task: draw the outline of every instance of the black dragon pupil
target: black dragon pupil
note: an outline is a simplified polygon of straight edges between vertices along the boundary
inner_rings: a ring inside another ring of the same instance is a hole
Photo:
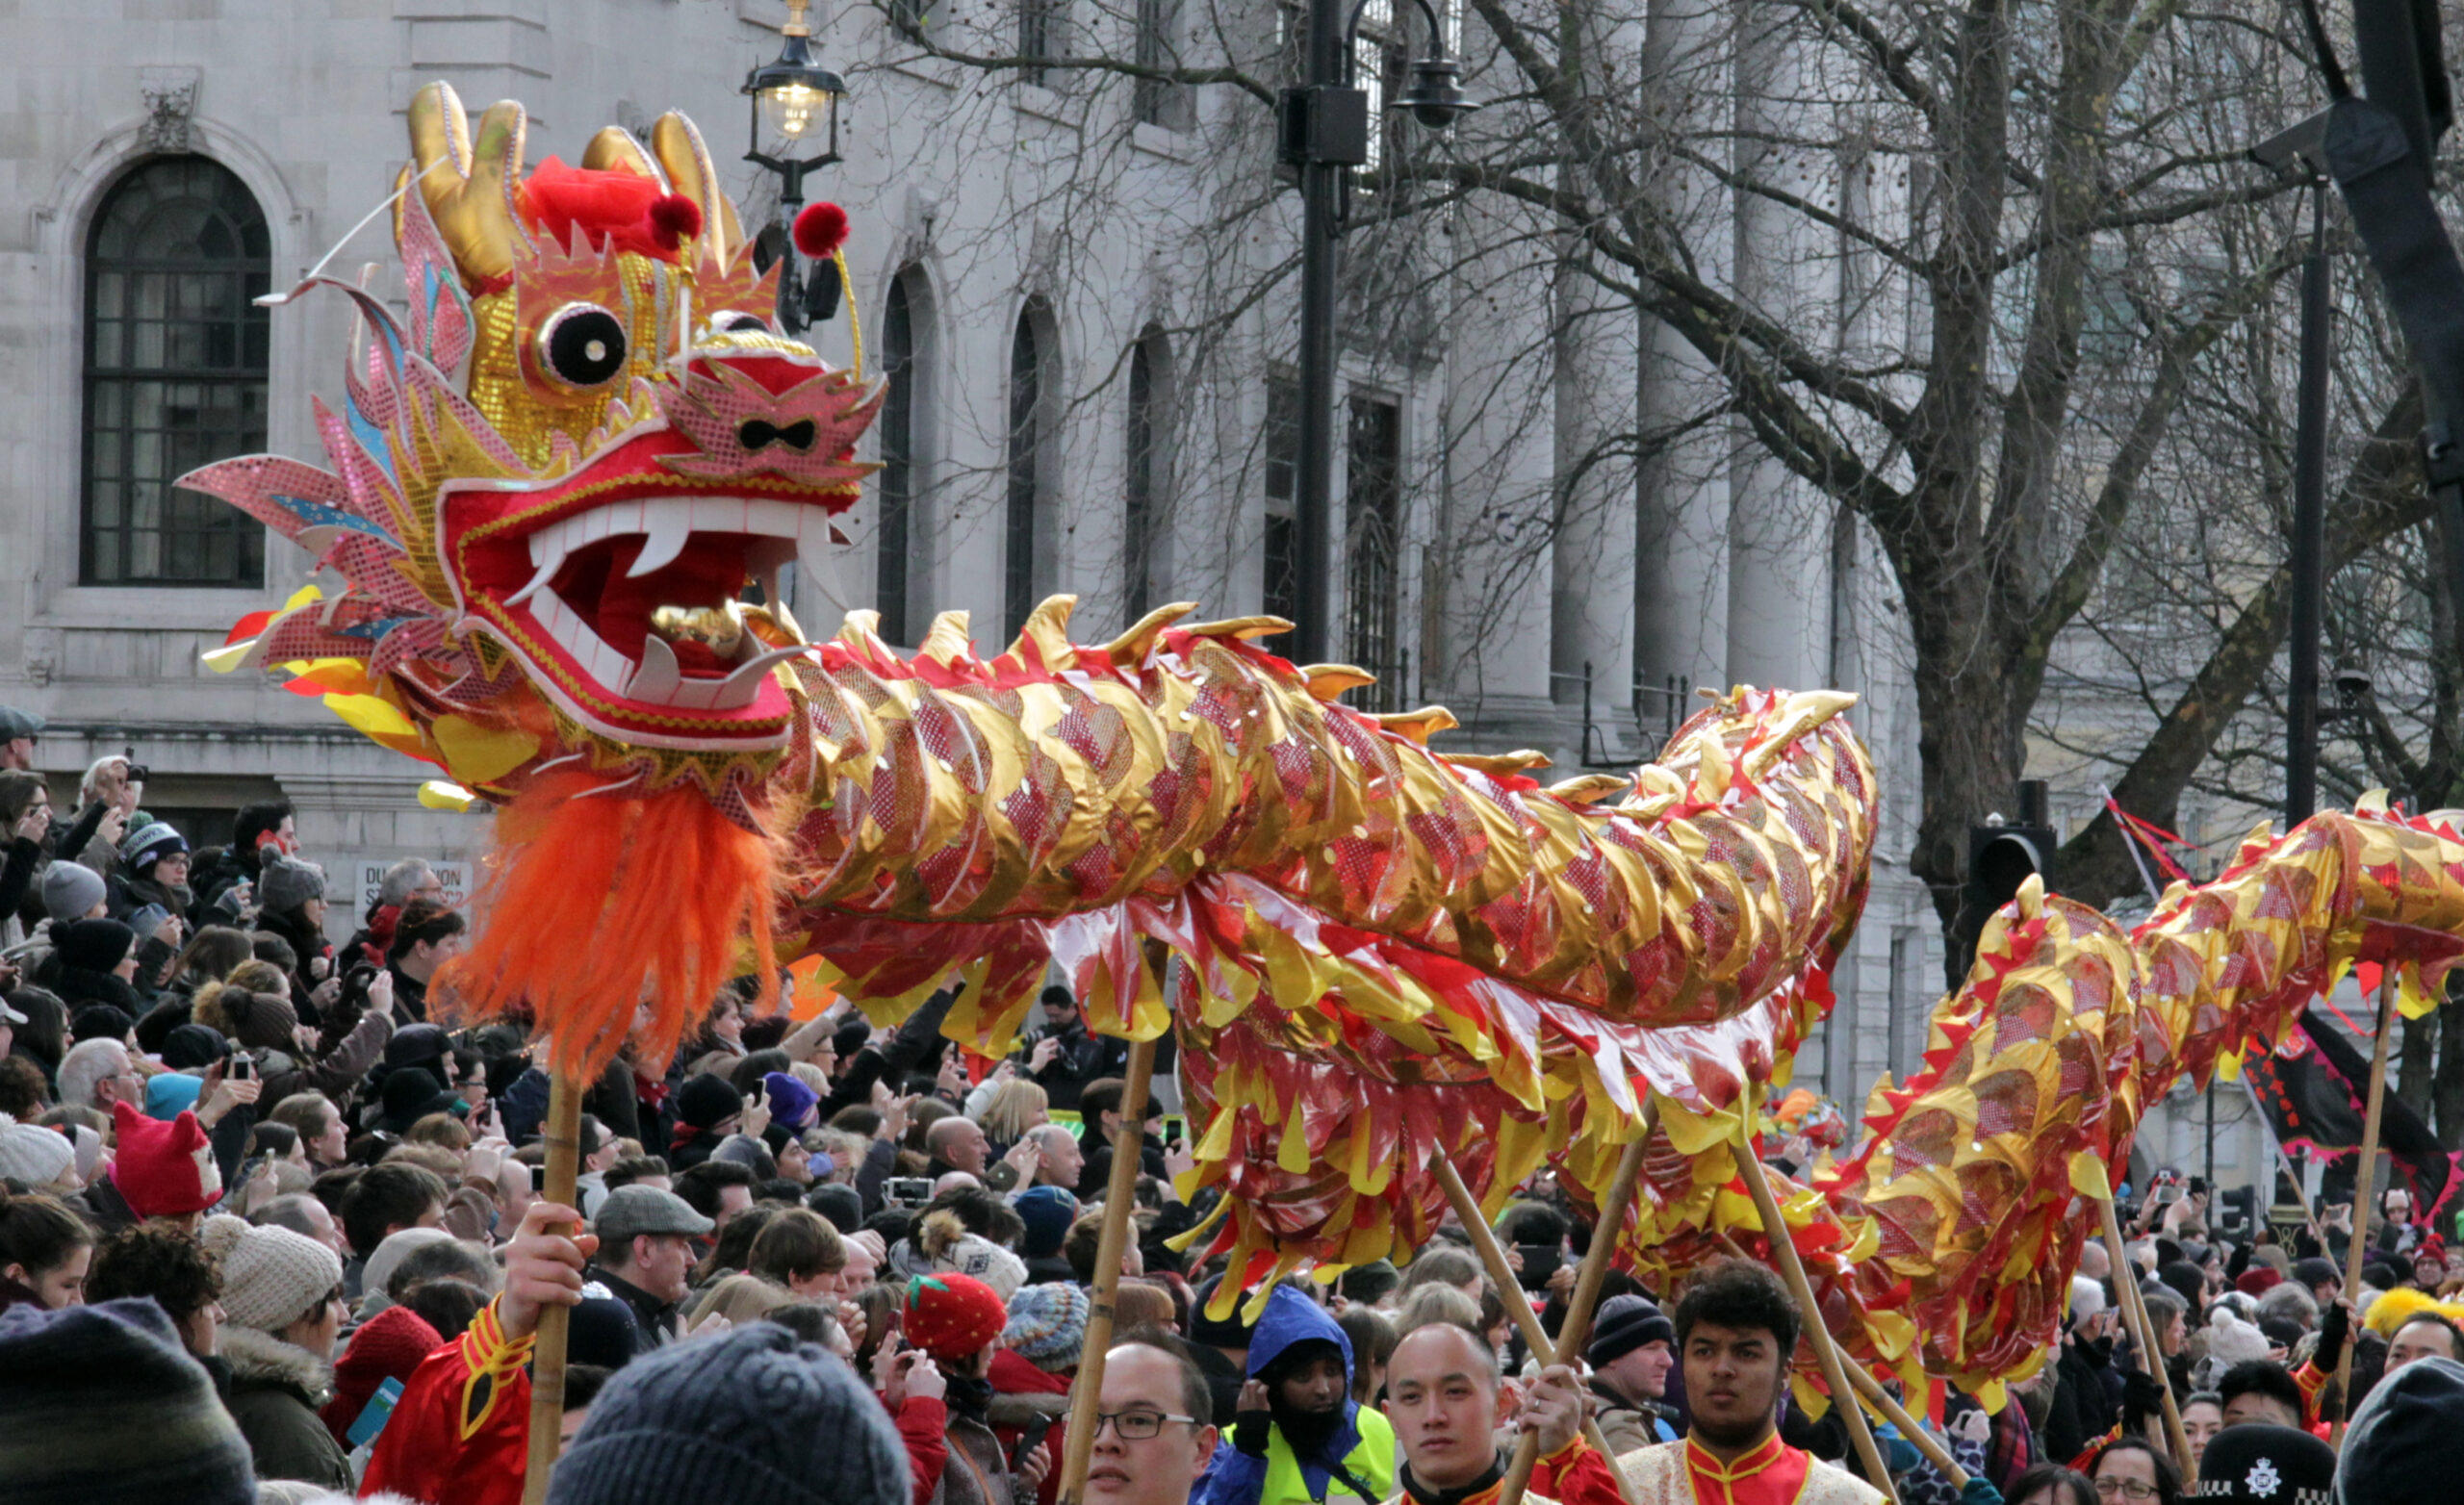
[[[587,309],[569,314],[558,320],[549,336],[547,352],[550,367],[559,378],[578,386],[597,386],[614,377],[624,368],[627,345],[624,329],[616,318],[604,310]]]
[[[763,323],[757,316],[738,314],[730,319],[726,327],[731,332],[762,332],[765,327]]]

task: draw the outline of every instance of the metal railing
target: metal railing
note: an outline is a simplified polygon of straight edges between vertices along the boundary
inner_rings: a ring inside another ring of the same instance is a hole
[[[1668,675],[1662,686],[1651,686],[1636,675],[1628,710],[1633,746],[1622,751],[1610,741],[1614,721],[1604,721],[1596,702],[1596,673],[1594,664],[1586,659],[1580,673],[1551,672],[1552,690],[1559,683],[1581,685],[1579,760],[1582,768],[1625,772],[1655,755],[1683,722],[1692,688],[1689,676]]]

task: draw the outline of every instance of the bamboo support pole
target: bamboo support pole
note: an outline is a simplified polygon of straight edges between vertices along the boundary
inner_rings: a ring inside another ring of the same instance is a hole
[[[2138,1271],[2128,1259],[2116,1210],[2110,1197],[2097,1199],[2104,1237],[2113,1266],[2118,1302],[2126,1324],[2131,1328],[2141,1357],[2162,1388],[2162,1409],[2167,1437],[2179,1466],[2186,1471],[2194,1470],[2193,1454],[2169,1374],[2140,1290]]]
[[[570,1306],[547,1303],[540,1308],[532,1364],[532,1388],[523,1496],[524,1505],[545,1505],[551,1471],[558,1456],[562,1418]],[[543,1130],[546,1157],[541,1198],[552,1203],[574,1206],[578,1172],[581,1088],[560,1072],[552,1077],[548,1115]],[[575,1224],[550,1224],[544,1231],[569,1237],[580,1231]]]
[[[1557,1346],[1548,1337],[1478,1206],[1450,1157],[1441,1150],[1432,1165],[1450,1202],[1527,1344],[1544,1367],[1559,1362]],[[1643,1505],[1594,1420],[1587,1416],[1582,1423],[1582,1436],[1601,1456],[1627,1505]],[[1517,1446],[1515,1462],[1519,1464],[1527,1451],[1536,1456],[1536,1446]],[[1499,1498],[1502,1505],[1512,1505],[1502,1487]],[[1530,1469],[1523,1470],[1523,1484],[1527,1487]],[[1511,1471],[1504,1483],[1509,1487],[1515,1482]]]
[[[2357,1163],[2343,1296],[2348,1306],[2357,1302],[2367,1247],[2370,1209],[2373,1203],[2395,996],[2395,968],[2391,965],[2382,969],[2364,1132]],[[2350,1375],[2355,1334],[2349,1334],[2339,1357],[2335,1377],[2338,1416],[2331,1429],[2330,1443],[2340,1446],[2346,1422],[2350,1414]]]
[[[1892,1398],[1885,1387],[1859,1365],[1842,1364],[1849,1382],[1881,1417],[1890,1422],[1939,1471],[1955,1491],[1964,1491],[1969,1477],[1939,1441],[1924,1429],[1898,1401]]]
[[[1730,1145],[1740,1175],[1754,1200],[1771,1251],[1804,1315],[1805,1325],[1835,1402],[1838,1406],[1871,1484],[1893,1505],[1897,1505],[1897,1494],[1878,1445],[1861,1409],[1851,1402],[1851,1387],[1845,1376],[1846,1365],[1823,1319],[1810,1281],[1768,1186],[1763,1165],[1745,1142],[1738,1140]]]
[[[1082,1359],[1071,1390],[1063,1471],[1057,1492],[1058,1505],[1080,1505],[1091,1465],[1103,1373],[1115,1321],[1115,1306],[1142,1157],[1143,1126],[1155,1054],[1154,1039],[1132,1042],[1116,1133]]]

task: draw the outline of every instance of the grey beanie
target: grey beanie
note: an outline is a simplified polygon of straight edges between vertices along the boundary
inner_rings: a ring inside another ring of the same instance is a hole
[[[286,855],[271,855],[264,862],[255,893],[262,913],[275,915],[287,912],[309,901],[324,897],[325,887],[323,875],[315,865]]]
[[[103,1505],[178,1500],[185,1505],[252,1505],[256,1498],[249,1449],[202,1366],[186,1352],[170,1320],[151,1300],[117,1300],[53,1311],[23,1303],[0,1314],[0,1493],[13,1505]]]
[[[636,1360],[608,1381],[589,1409],[588,1419],[552,1474],[549,1505],[735,1505],[756,1500],[771,1505],[907,1505],[911,1490],[907,1454],[884,1409],[845,1362],[771,1322],[755,1322],[720,1337],[672,1346]]]
[[[61,860],[53,863],[44,873],[41,883],[41,898],[47,914],[55,921],[71,922],[84,917],[96,906],[104,902],[106,893],[104,880],[91,870],[74,861]]]

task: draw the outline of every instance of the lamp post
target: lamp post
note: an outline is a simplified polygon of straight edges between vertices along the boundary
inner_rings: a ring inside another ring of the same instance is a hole
[[[847,88],[842,78],[814,60],[806,17],[810,0],[787,0],[788,17],[782,29],[784,45],[778,59],[750,72],[741,91],[751,99],[750,149],[744,157],[780,176],[782,223],[791,226],[804,201],[804,181],[809,172],[839,162],[838,107]],[[800,335],[815,318],[826,318],[835,309],[836,280],[815,276],[809,289],[801,277],[792,234],[783,246],[777,308],[783,332]],[[808,157],[775,156],[762,150],[765,141],[782,139],[790,152],[807,141],[820,145],[819,153]]]
[[[1278,107],[1279,158],[1298,167],[1303,204],[1299,415],[1294,521],[1297,547],[1294,659],[1306,664],[1333,657],[1330,613],[1331,519],[1330,501],[1336,376],[1335,318],[1336,249],[1344,229],[1344,200],[1350,168],[1368,163],[1369,121],[1366,91],[1355,86],[1353,46],[1367,0],[1353,0],[1347,16],[1343,0],[1310,0],[1302,86],[1284,90]],[[1428,27],[1427,47],[1412,64],[1409,88],[1393,102],[1429,130],[1443,130],[1477,105],[1458,88],[1460,66],[1446,55],[1443,26],[1429,0],[1415,0]]]
[[[2311,243],[2303,263],[2293,522],[2289,559],[2292,574],[2289,634],[2286,817],[2288,828],[2315,812],[2317,767],[2322,725],[2349,712],[2324,709],[2320,702],[2320,642],[2325,583],[2324,478],[2331,349],[2329,260],[2325,240],[2326,191],[2329,180],[2325,143],[2327,112],[2320,112],[2251,148],[2250,157],[2288,181],[2306,185],[2312,199]],[[2345,692],[2348,673],[2338,673],[2339,691]]]

